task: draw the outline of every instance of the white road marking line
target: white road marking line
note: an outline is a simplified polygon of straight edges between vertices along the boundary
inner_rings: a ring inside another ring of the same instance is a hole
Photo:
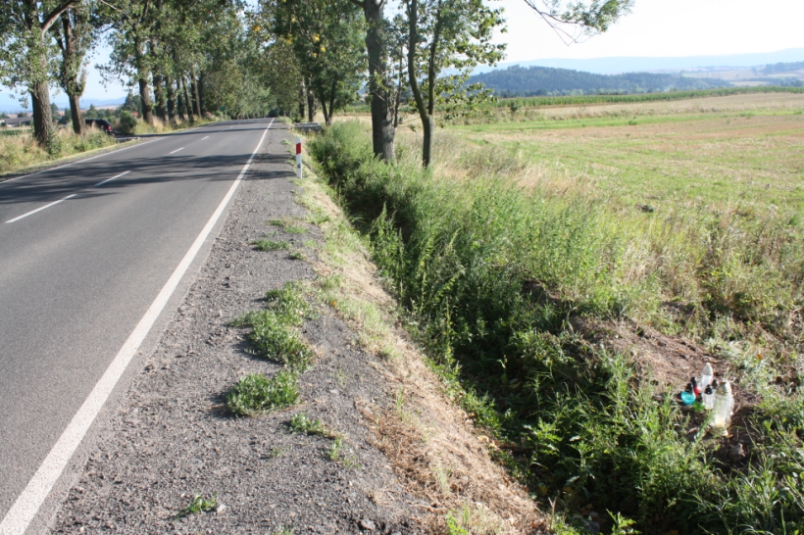
[[[95,185],[94,187],[98,187],[123,176],[128,174],[132,171],[128,171],[124,172],[103,181]]]
[[[46,169],[4,181],[0,181],[0,187],[5,184],[17,181],[34,175],[57,170],[69,167],[96,159],[108,155],[124,151],[134,147],[145,145],[157,140],[155,139],[148,141],[128,146],[120,149],[107,152],[89,158],[83,159],[67,164],[58,167]]]
[[[23,535],[60,476],[135,354],[164,308],[231,199],[261,146],[274,120],[267,127],[254,151],[223,199],[182,260],[113,360],[39,468],[0,524],[0,535]]]
[[[171,153],[171,155],[184,149],[186,147],[182,147],[180,148],[175,150],[169,153],[170,155]]]
[[[211,136],[207,136],[203,138],[202,137],[202,141],[207,139]]]
[[[58,204],[71,198],[76,196],[78,194],[72,194],[57,201],[51,203],[39,208],[24,214],[13,219],[6,221],[6,223],[13,223],[36,213]]]

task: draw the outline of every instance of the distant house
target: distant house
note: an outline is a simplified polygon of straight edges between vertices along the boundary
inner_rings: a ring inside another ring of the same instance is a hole
[[[11,127],[28,126],[31,124],[32,118],[30,117],[6,117],[5,122],[6,126]]]

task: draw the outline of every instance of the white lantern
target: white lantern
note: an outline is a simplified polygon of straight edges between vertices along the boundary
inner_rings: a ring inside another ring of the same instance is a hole
[[[713,369],[710,363],[708,361],[704,368],[700,379],[699,386],[702,391],[706,389],[707,385],[711,384],[713,379]]]
[[[724,381],[718,388],[714,398],[714,402],[712,426],[715,428],[715,433],[722,433],[724,435],[728,435],[728,428],[731,423],[731,418],[734,406],[734,399],[730,385],[728,381]]]

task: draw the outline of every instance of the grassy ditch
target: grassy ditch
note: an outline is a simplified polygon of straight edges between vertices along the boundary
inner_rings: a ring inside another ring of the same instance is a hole
[[[798,389],[804,249],[798,228],[775,218],[723,218],[701,209],[698,220],[645,213],[623,214],[596,197],[544,195],[540,188],[522,188],[511,179],[516,166],[502,165],[494,150],[464,155],[474,159],[472,180],[434,176],[418,169],[416,146],[401,144],[399,162],[392,167],[373,160],[368,136],[358,123],[336,124],[309,144],[319,168],[372,243],[373,258],[409,315],[408,327],[424,342],[453,395],[497,440],[494,454],[528,485],[534,496],[555,501],[569,520],[559,529],[583,534],[591,507],[600,512],[600,522],[608,532],[634,518],[643,533],[794,533],[804,520],[804,483],[798,478],[804,468],[804,399]],[[668,388],[629,353],[605,343],[619,324],[631,325],[638,334],[644,325],[698,342],[719,357],[735,382],[752,396],[733,435],[749,436],[746,456],[739,464],[724,460],[724,451],[735,444],[708,435],[700,417],[680,409]],[[598,327],[590,334],[581,320],[590,320]],[[618,520],[605,523],[605,510]]]

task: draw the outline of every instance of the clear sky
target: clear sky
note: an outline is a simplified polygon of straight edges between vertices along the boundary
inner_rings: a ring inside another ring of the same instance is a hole
[[[499,41],[508,42],[507,62],[555,58],[590,58],[620,56],[667,57],[709,55],[723,55],[779,51],[788,48],[804,48],[804,0],[667,0],[635,0],[633,11],[604,34],[567,46],[545,22],[521,0],[493,0],[490,4],[504,7],[508,21],[508,33],[497,36]],[[90,67],[90,74],[84,98],[111,99],[125,96],[126,89],[121,82],[113,82],[105,86],[96,70]],[[90,61],[93,65],[107,60],[107,52],[101,48]],[[8,91],[4,89],[0,95],[0,106],[10,104]]]
[[[682,56],[717,55],[770,52],[791,48],[804,48],[804,0],[635,0],[632,12],[610,28],[608,32],[580,43],[567,46],[560,39],[523,0],[501,0],[492,4],[504,6],[508,23],[508,33],[499,37],[508,44],[507,62],[554,58],[587,58],[623,56],[673,57]]]

